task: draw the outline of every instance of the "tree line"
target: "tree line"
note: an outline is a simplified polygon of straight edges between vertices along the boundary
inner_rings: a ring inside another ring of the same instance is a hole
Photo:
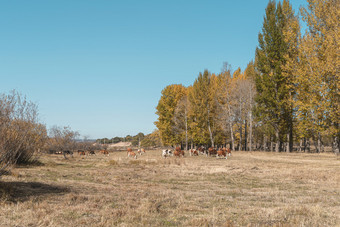
[[[52,126],[48,131],[45,125],[39,122],[38,106],[29,100],[18,92],[14,90],[6,94],[0,94],[0,177],[5,174],[15,165],[24,165],[38,163],[38,158],[42,152],[59,152],[67,150],[85,149],[87,150],[96,149],[96,147],[92,146],[92,142],[84,141],[81,143],[76,142],[76,140],[79,136],[79,132],[73,130],[69,127]]]
[[[141,132],[134,136],[128,135],[124,137],[120,137],[116,136],[116,137],[110,139],[106,138],[97,139],[96,142],[96,143],[103,144],[111,144],[121,142],[132,142],[130,143],[134,146],[138,146],[144,138],[145,137],[144,133],[141,133]]]
[[[171,145],[182,144],[187,150],[189,146],[198,145],[220,146],[228,144],[232,150],[252,150],[256,149],[291,152],[294,144],[301,151],[310,151],[310,147],[313,142],[316,152],[323,152],[325,143],[331,145],[333,152],[339,153],[340,144],[339,115],[339,68],[340,64],[339,49],[339,24],[340,15],[339,2],[335,0],[307,0],[307,7],[300,7],[301,18],[296,14],[288,0],[281,2],[269,1],[266,9],[262,28],[258,36],[258,45],[255,52],[254,60],[249,63],[244,71],[239,68],[233,72],[228,62],[224,64],[222,72],[215,74],[206,70],[198,75],[193,84],[187,87],[180,84],[167,85],[161,92],[161,97],[156,108],[158,119],[155,123],[158,129],[163,145]],[[301,32],[300,18],[307,26],[307,30]]]
[[[151,133],[146,135],[142,133],[141,132],[134,136],[128,135],[124,137],[115,137],[110,139],[106,138],[97,139],[95,143],[102,144],[111,144],[121,142],[131,142],[132,147],[133,146],[138,146],[151,148],[152,147],[160,147],[161,145],[161,141],[160,137],[159,132],[160,131],[156,130]]]

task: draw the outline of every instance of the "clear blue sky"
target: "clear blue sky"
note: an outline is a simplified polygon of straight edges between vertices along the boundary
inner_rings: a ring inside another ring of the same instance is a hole
[[[14,88],[39,106],[40,119],[49,128],[54,125],[70,127],[91,138],[96,138],[134,135],[139,132],[150,133],[155,129],[154,122],[157,118],[155,111],[162,89],[169,84],[182,84],[186,86],[192,84],[199,72],[205,69],[216,73],[220,72],[224,61],[229,62],[235,70],[238,66],[243,70],[249,61],[253,59],[258,40],[258,34],[261,29],[267,0],[245,0],[241,1],[225,0],[214,1],[182,0],[156,1],[72,0],[38,1],[14,0],[8,1],[0,0],[0,92],[5,94]],[[293,7],[297,12],[300,5],[305,4],[305,0],[292,0]]]

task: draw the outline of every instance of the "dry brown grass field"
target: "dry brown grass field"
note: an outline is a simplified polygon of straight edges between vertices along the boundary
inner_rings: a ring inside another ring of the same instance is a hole
[[[0,183],[1,202],[0,215],[0,226],[174,226],[340,226],[340,160],[332,154],[314,154],[250,152],[234,152],[228,160],[202,156],[178,158],[173,157],[162,159],[160,150],[148,151],[145,155],[139,156],[137,160],[126,157],[126,152],[113,152],[108,157],[98,153],[94,156],[82,157],[76,154],[67,160],[57,155],[43,155],[40,159],[42,165],[15,168],[9,174],[2,176]]]

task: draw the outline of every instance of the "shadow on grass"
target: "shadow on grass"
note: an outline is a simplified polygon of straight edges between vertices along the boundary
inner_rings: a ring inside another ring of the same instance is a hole
[[[0,176],[5,175],[11,175],[11,171],[7,170],[1,170],[0,172]]]
[[[44,166],[46,165],[39,160],[35,159],[34,160],[30,160],[25,162],[19,163],[16,164],[16,168],[26,168],[40,166]]]
[[[0,200],[2,200],[10,202],[21,202],[26,201],[30,199],[38,199],[46,195],[53,195],[64,194],[70,192],[70,189],[66,187],[59,186],[36,182],[0,182]]]

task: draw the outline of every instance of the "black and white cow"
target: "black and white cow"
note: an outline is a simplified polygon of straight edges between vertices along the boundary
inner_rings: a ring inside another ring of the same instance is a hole
[[[171,150],[169,149],[164,149],[166,150],[162,150],[162,157],[165,158],[169,156],[173,156],[173,154]]]

